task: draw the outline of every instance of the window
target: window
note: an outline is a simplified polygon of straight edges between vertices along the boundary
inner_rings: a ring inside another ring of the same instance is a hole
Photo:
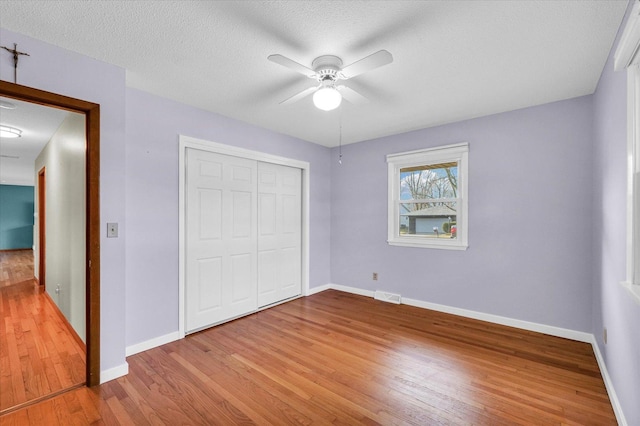
[[[632,289],[636,297],[640,300],[640,116],[640,60],[636,56],[632,65],[628,68],[629,112],[628,118],[630,122],[629,127],[627,165],[628,174],[627,227],[628,231],[627,252],[627,285],[634,285]]]
[[[628,173],[627,186],[627,266],[626,281],[622,284],[628,288],[638,303],[640,303],[640,57],[638,53],[640,46],[640,3],[635,2],[620,40],[615,56],[615,70],[627,69],[627,75],[628,108],[627,115],[628,127],[627,156],[627,169]]]
[[[388,241],[389,245],[462,250],[467,248],[468,223],[467,212],[467,178],[468,144],[464,143],[416,151],[388,155]]]

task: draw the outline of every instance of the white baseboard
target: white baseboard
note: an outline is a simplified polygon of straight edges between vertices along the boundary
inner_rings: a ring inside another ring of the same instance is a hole
[[[375,292],[371,290],[367,290],[336,284],[329,284],[329,288],[332,289],[350,293],[363,296],[371,297],[373,298]]]
[[[593,335],[589,333],[540,324],[516,319],[459,308],[413,299],[402,297],[400,303],[422,308],[489,322],[542,333],[587,343],[591,343]],[[331,289],[374,298],[375,291],[366,290],[353,287],[336,284],[323,285],[323,289]]]
[[[317,293],[330,289],[331,284],[326,284],[321,286],[310,288],[308,289],[305,295],[306,296],[310,296]]]
[[[406,298],[402,297],[402,303],[404,304],[456,315],[493,323],[541,333],[587,343],[591,343],[592,339],[592,334],[573,330],[536,323],[490,314],[464,309]]]
[[[620,426],[627,426],[628,424],[625,417],[619,400],[616,393],[605,363],[605,362],[596,339],[594,335],[591,335],[591,342],[600,371],[615,414],[617,421]]]
[[[177,331],[161,336],[139,343],[126,347],[126,357],[160,346],[180,339],[181,337],[180,333]]]
[[[128,363],[125,363],[107,370],[100,371],[100,384],[116,379],[123,376],[127,375],[129,368]]]
[[[546,334],[591,344],[593,348],[600,371],[619,425],[622,426],[628,426],[619,400],[616,393],[595,337],[592,333],[588,333],[515,319],[433,303],[402,297],[400,303],[413,306],[480,320]],[[373,298],[375,292],[336,284],[328,284],[322,287],[322,291],[328,289],[332,289]]]

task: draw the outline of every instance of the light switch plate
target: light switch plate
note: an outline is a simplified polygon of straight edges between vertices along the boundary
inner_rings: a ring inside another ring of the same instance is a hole
[[[107,238],[117,238],[118,236],[118,223],[107,223]]]

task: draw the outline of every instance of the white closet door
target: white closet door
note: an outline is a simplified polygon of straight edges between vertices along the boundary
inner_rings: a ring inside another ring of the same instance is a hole
[[[186,332],[192,332],[253,311],[257,308],[257,255],[256,250],[257,228],[256,215],[257,161],[250,160],[193,149],[187,149],[186,252],[186,317]]]
[[[301,169],[261,162],[258,165],[258,306],[262,307],[280,301],[302,294],[301,292]]]

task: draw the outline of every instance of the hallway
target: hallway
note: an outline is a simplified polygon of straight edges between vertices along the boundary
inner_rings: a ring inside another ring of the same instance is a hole
[[[31,250],[0,252],[0,414],[72,388],[83,385],[85,381],[85,347],[75,335],[70,332],[69,327],[57,308],[35,281],[33,274],[33,254]]]

